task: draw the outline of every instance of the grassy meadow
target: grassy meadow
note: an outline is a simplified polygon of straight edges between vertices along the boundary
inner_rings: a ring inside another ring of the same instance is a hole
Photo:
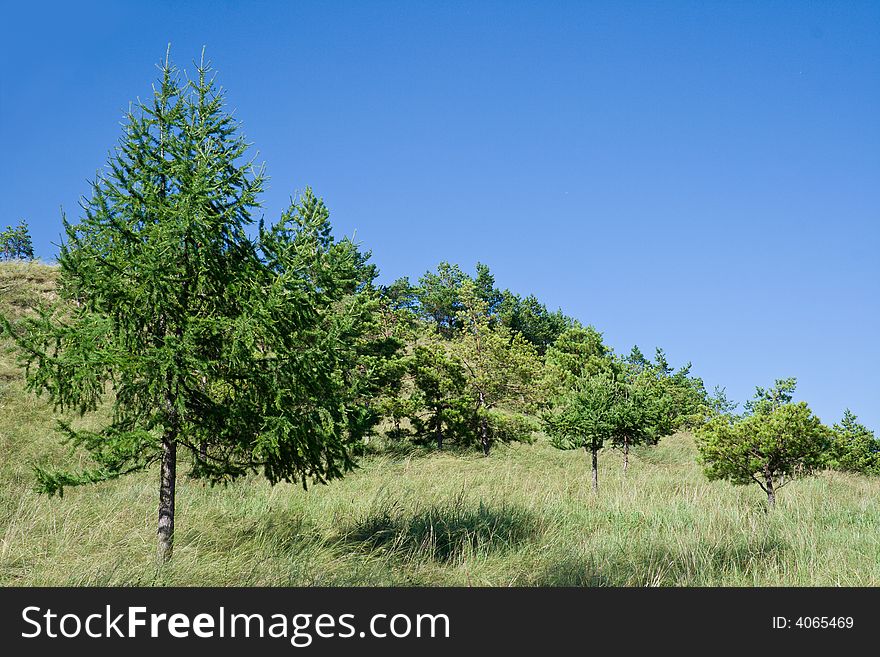
[[[742,487],[706,481],[697,465],[691,436],[682,433],[663,440],[658,447],[634,449],[628,474],[623,476],[621,454],[607,450],[600,454],[600,495],[591,494],[589,459],[582,451],[560,452],[543,442],[495,448],[490,458],[468,453],[373,449],[347,478],[303,491],[299,485],[272,486],[256,476],[214,489],[188,478],[185,462],[179,468],[174,559],[166,566],[155,566],[157,468],[108,483],[66,490],[63,499],[33,493],[33,463],[67,463],[76,458],[58,441],[51,406],[23,390],[21,374],[5,346],[0,346],[0,585],[246,585],[675,586],[880,585],[880,479],[830,472],[783,487],[775,512],[766,512],[766,498],[758,486]],[[54,270],[46,265],[0,265],[0,312],[12,313],[32,294],[52,294]]]

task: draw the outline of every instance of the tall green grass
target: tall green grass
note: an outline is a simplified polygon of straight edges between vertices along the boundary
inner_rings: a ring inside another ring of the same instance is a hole
[[[10,353],[2,352],[0,388],[0,585],[310,585],[673,586],[880,585],[880,480],[835,473],[792,483],[781,490],[776,511],[768,514],[762,491],[706,481],[697,466],[691,437],[683,433],[663,440],[658,447],[635,450],[627,477],[622,474],[620,454],[609,450],[600,455],[600,492],[593,496],[589,486],[589,462],[582,452],[560,452],[543,443],[496,448],[490,457],[422,451],[370,455],[345,479],[305,491],[294,485],[271,486],[256,476],[214,489],[187,478],[183,467],[178,484],[175,553],[172,563],[159,569],[154,563],[158,472],[153,470],[87,488],[69,489],[61,500],[33,493],[33,463],[77,461],[57,440],[51,406],[25,392]]]

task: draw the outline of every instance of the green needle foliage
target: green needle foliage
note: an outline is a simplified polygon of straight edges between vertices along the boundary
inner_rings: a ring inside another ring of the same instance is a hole
[[[530,423],[519,414],[535,410],[542,395],[538,383],[541,377],[541,362],[535,346],[518,333],[513,334],[504,325],[495,325],[491,322],[490,303],[484,297],[478,284],[467,278],[460,287],[461,309],[457,315],[461,331],[451,343],[452,353],[462,365],[467,396],[472,400],[475,432],[485,456],[489,455],[492,443],[530,437]]]
[[[623,471],[628,472],[630,447],[641,444],[656,445],[662,437],[672,434],[694,415],[708,412],[701,380],[689,378],[689,365],[676,372],[668,365],[662,350],[658,350],[655,364],[648,361],[635,346],[627,358],[617,358],[603,342],[601,334],[592,327],[574,327],[563,332],[546,354],[546,376],[551,392],[549,408],[544,417],[545,428],[555,447],[563,449],[582,447],[591,454],[593,491],[598,490],[598,451],[608,445],[623,450]]]
[[[533,295],[522,298],[506,289],[499,304],[497,313],[502,324],[514,332],[520,334],[537,348],[540,354],[544,355],[547,350],[559,337],[563,332],[576,325],[575,320],[564,315],[561,310],[551,312]]]
[[[32,240],[27,222],[22,219],[17,226],[7,226],[7,228],[0,232],[0,259],[5,261],[16,260],[34,260],[34,252]]]
[[[792,402],[797,383],[796,378],[790,377],[783,379],[777,379],[772,388],[768,389],[758,386],[753,399],[746,401],[744,407],[747,414],[756,414],[769,413],[780,406]]]
[[[424,444],[433,441],[438,450],[442,450],[446,441],[451,438],[467,443],[471,433],[469,425],[472,404],[466,393],[465,373],[462,363],[448,352],[448,347],[438,335],[429,335],[416,345],[408,362],[408,368],[412,383],[412,391],[408,399],[407,413],[418,443]]]
[[[833,426],[831,444],[829,449],[827,465],[832,469],[863,474],[880,474],[880,442],[871,430],[859,422],[857,416],[847,408],[840,423]]]
[[[545,430],[552,444],[559,449],[576,449],[582,447],[591,455],[593,492],[598,492],[598,451],[619,434],[615,420],[619,414],[616,405],[619,393],[617,380],[619,373],[610,349],[604,344],[601,333],[590,326],[571,328],[562,333],[546,353],[546,384],[550,392],[550,403],[542,418]]]
[[[363,364],[360,358],[377,350],[370,336],[375,272],[349,240],[333,241],[324,205],[308,189],[273,226],[261,226],[256,244],[245,234],[265,178],[245,157],[248,146],[224,107],[223,96],[204,61],[196,67],[196,75],[183,83],[167,56],[150,102],[138,102],[127,115],[123,135],[104,172],[98,174],[79,223],[64,222],[67,239],[60,252],[60,302],[13,326],[4,324],[20,348],[30,390],[47,393],[59,411],[84,415],[111,406],[110,420],[98,431],[82,431],[67,423],[61,426],[66,441],[89,454],[94,465],[79,471],[37,469],[39,485],[44,492],[62,494],[65,487],[107,480],[160,463],[158,550],[160,562],[171,558],[178,447],[190,455],[193,476],[220,483],[259,470],[271,481],[326,482],[353,468],[349,445],[371,424],[363,403],[375,381],[376,360]]]
[[[544,427],[554,447],[565,450],[583,448],[591,457],[591,472],[592,488],[594,492],[598,492],[598,451],[620,434],[617,422],[619,415],[617,407],[619,395],[618,384],[606,373],[591,374],[587,373],[571,381],[568,386],[554,401],[550,409],[544,416]]]
[[[739,485],[757,483],[767,495],[769,507],[775,507],[776,491],[793,480],[810,474],[824,465],[829,444],[829,431],[811,411],[805,402],[792,403],[795,379],[778,380],[772,390],[758,388],[754,399],[745,405],[750,411],[742,418],[725,415],[718,415],[698,429],[695,435],[700,456],[706,476],[711,480],[726,480]]]
[[[622,367],[623,372],[622,381],[616,385],[617,397],[614,404],[612,422],[614,426],[613,445],[623,450],[623,473],[627,473],[629,466],[629,454],[631,446],[636,445],[657,443],[661,437],[672,433],[675,429],[668,420],[667,407],[670,401],[658,388],[658,381],[648,372],[633,373]]]
[[[557,390],[563,390],[573,385],[575,381],[586,376],[605,374],[612,378],[616,378],[617,372],[610,348],[604,344],[602,334],[593,327],[589,326],[585,328],[574,327],[564,331],[547,351],[546,355],[547,375],[551,387]]]
[[[464,280],[468,277],[459,266],[444,261],[439,264],[435,273],[428,271],[419,280],[419,285],[416,292],[420,313],[425,320],[433,324],[438,332],[445,338],[450,338],[459,327],[456,315],[461,310],[460,288]]]

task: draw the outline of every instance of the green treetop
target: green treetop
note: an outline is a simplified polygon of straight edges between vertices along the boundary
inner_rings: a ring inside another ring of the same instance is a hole
[[[841,421],[832,427],[832,440],[828,456],[828,466],[833,469],[864,474],[880,474],[880,442],[869,428],[859,422],[857,416],[847,408]]]

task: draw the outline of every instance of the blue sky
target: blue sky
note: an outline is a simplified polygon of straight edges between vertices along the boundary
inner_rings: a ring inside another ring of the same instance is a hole
[[[444,258],[472,269],[477,260],[488,263],[501,286],[539,299],[601,329],[614,349],[665,347],[674,365],[693,360],[694,372],[740,401],[776,377],[798,376],[800,393],[826,422],[836,421],[847,405],[874,429],[880,429],[880,257],[880,3],[874,2],[407,2],[215,2],[7,3],[0,32],[0,139],[4,153],[0,183],[0,224],[29,219],[39,256],[51,260],[60,231],[60,206],[76,218],[78,199],[120,135],[119,120],[130,99],[147,96],[168,41],[177,64],[186,68],[205,46],[240,121],[272,178],[263,202],[266,219],[276,218],[292,193],[310,184],[329,204],[337,235],[353,234],[372,252],[386,282],[404,274],[414,279]]]

